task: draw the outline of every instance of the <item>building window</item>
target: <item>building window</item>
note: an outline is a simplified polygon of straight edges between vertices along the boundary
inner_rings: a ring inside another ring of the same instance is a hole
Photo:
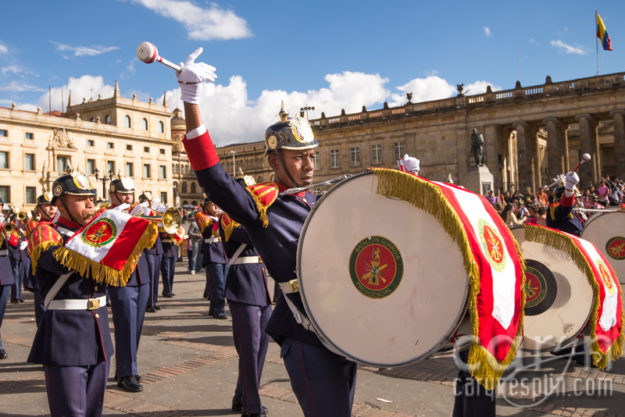
[[[145,153],[149,153],[150,150],[149,147],[148,148],[147,146],[143,148],[143,150]]]
[[[164,127],[164,123],[161,121],[159,121],[158,124],[158,130],[160,133],[164,133],[165,128]]]
[[[160,165],[159,168],[159,179],[165,179],[167,178],[166,171],[166,166],[162,165]]]
[[[371,151],[371,164],[374,165],[378,165],[382,164],[382,145],[380,144],[376,144],[372,146]]]
[[[125,126],[126,128],[130,128],[131,126],[131,120],[130,116],[126,115],[124,119]]]
[[[127,150],[131,151],[133,150],[133,146],[129,144],[127,144],[126,147]]]
[[[107,148],[110,149],[114,149],[114,143],[112,142],[107,142]]]
[[[143,167],[143,177],[146,178],[151,178],[151,168],[150,164],[144,164]]]
[[[3,200],[5,205],[10,203],[10,186],[0,186],[0,199],[2,199]]]
[[[35,169],[35,154],[30,153],[26,153],[24,157],[24,170],[29,171],[34,171]]]
[[[182,185],[182,193],[185,193],[185,195],[188,191],[187,183],[185,182],[183,182]]]
[[[27,186],[25,189],[25,196],[26,204],[35,204],[36,202],[36,187]]]
[[[34,140],[34,133],[30,132],[26,132],[25,134],[25,138],[29,140]]]
[[[128,177],[134,177],[134,168],[133,163],[129,162],[128,161],[125,165],[125,176]]]
[[[8,131],[5,129],[0,129],[0,136],[7,137],[8,137]]]
[[[107,171],[110,175],[114,175],[115,173],[115,162],[113,161],[107,161]]]
[[[147,131],[148,129],[148,122],[146,118],[143,118],[142,121],[142,129]]]
[[[70,166],[71,159],[67,156],[59,155],[57,155],[56,160],[56,172],[60,173],[64,173],[66,169]]]
[[[404,153],[404,148],[402,143],[397,142],[395,143],[394,144],[394,154],[395,160],[398,160],[402,158]]]
[[[92,117],[88,120],[91,122],[95,122],[96,120],[96,118],[94,117]]]
[[[95,144],[94,140],[89,139],[88,141],[87,139],[87,145],[90,147],[94,147],[95,145]]]
[[[339,150],[335,149],[330,151],[330,168],[339,168],[340,166],[339,154]]]
[[[356,147],[352,147],[350,150],[350,165],[353,166],[360,166],[361,162],[360,161],[360,148]]]
[[[165,155],[166,154],[166,150],[162,148],[160,150],[159,148],[159,152],[161,155]]]
[[[167,204],[168,201],[167,196],[167,192],[161,192],[160,195],[161,202],[164,204]]]
[[[192,182],[191,185],[191,193],[194,194],[197,192],[196,182]]]
[[[105,117],[105,124],[111,124],[111,120],[112,120],[110,115],[108,113]]]
[[[314,164],[315,169],[319,169],[320,157],[320,153],[319,151],[315,151],[315,155]]]
[[[86,167],[87,173],[87,174],[91,175],[95,174],[95,168],[96,168],[94,159],[87,159]]]

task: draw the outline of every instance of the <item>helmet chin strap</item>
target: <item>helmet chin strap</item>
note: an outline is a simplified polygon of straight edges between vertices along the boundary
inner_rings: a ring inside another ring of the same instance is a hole
[[[299,188],[300,186],[298,182],[292,177],[288,169],[287,168],[282,156],[282,154],[278,149],[277,151],[278,159],[283,168],[286,173],[289,179],[293,184],[295,186],[290,188]]]

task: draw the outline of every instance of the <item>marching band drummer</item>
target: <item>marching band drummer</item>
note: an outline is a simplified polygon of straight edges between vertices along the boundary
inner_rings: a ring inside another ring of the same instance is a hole
[[[144,254],[147,260],[150,275],[149,286],[150,287],[147,307],[145,311],[153,313],[162,308],[157,305],[158,297],[158,287],[163,250],[162,242],[159,235],[152,247],[146,250]],[[148,191],[144,191],[139,197],[139,203],[147,205],[150,212],[149,206],[152,204],[152,194]]]
[[[580,236],[583,229],[582,223],[579,219],[572,211],[575,204],[575,196],[574,187],[579,181],[579,177],[576,172],[568,172],[565,177],[565,185],[556,188],[554,191],[555,200],[550,204],[547,215],[547,226],[553,228],[578,236]]]
[[[146,308],[148,303],[150,274],[145,252],[138,260],[136,268],[130,277],[126,285],[121,287],[110,287],[109,292],[113,317],[115,336],[116,368],[115,375],[118,387],[127,392],[139,392],[143,390],[138,373],[137,356],[139,344]],[[133,181],[129,178],[118,178],[111,181],[109,192],[111,204],[110,209],[123,204],[133,205],[135,189]]]
[[[81,227],[91,220],[94,215],[96,192],[86,175],[75,173],[61,176],[54,181],[52,203],[56,205],[60,213],[59,221],[53,225],[41,224],[32,232],[30,240],[31,254],[35,268],[35,273],[42,295],[50,301],[35,336],[27,362],[43,364],[51,416],[101,416],[104,394],[109,371],[109,359],[113,353],[105,296],[106,286],[86,278],[62,265],[54,256],[55,250],[61,246]]]
[[[52,197],[50,193],[45,192],[38,196],[35,211],[35,216],[40,220],[36,221],[31,221],[27,223],[27,235],[30,236],[31,231],[40,224],[50,225],[57,214],[57,210],[56,206],[52,204]],[[31,267],[28,272],[28,287],[32,290],[34,297],[35,318],[37,326],[40,324],[45,308],[44,300],[41,294],[38,284]],[[28,255],[30,256],[30,251]]]
[[[181,71],[176,73],[184,102],[187,134],[183,142],[191,164],[205,192],[236,221],[244,226],[253,244],[260,254],[271,276],[279,282],[285,294],[278,302],[265,330],[281,345],[281,354],[291,381],[291,385],[305,416],[351,417],[357,367],[355,363],[333,353],[320,342],[304,314],[295,274],[297,245],[303,224],[318,197],[307,191],[279,194],[289,188],[312,185],[314,169],[314,150],[318,144],[307,121],[302,118],[288,119],[286,113],[281,111],[282,121],[269,127],[265,135],[266,154],[276,182],[243,188],[223,169],[202,118],[199,107],[199,86],[205,81],[212,81],[216,78],[213,66],[194,62],[201,52],[201,48],[189,55]],[[249,414],[253,416],[266,415],[262,412]],[[291,308],[300,310],[295,315]]]

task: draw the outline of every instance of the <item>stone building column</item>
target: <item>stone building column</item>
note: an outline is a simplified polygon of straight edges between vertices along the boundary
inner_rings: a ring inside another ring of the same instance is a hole
[[[504,147],[503,133],[503,129],[501,125],[492,125],[484,127],[484,136],[486,155],[486,165],[490,170],[494,177],[494,182],[493,187],[495,191],[499,189],[503,186],[503,182],[504,174],[503,159],[507,153],[507,146]]]
[[[544,120],[547,131],[547,148],[548,170],[548,177],[542,181],[548,183],[557,175],[566,172],[565,165],[565,148],[564,127],[561,121],[554,117],[549,117]]]
[[[581,166],[578,172],[581,184],[597,183],[599,175],[600,157],[598,150],[598,143],[596,131],[596,123],[590,114],[580,114],[575,117],[579,124],[580,144],[579,155],[576,161],[571,161],[572,169],[574,168],[581,159],[581,155],[584,153],[589,153],[592,157],[592,161]]]
[[[619,110],[610,113],[613,117],[614,127],[614,145],[615,173],[616,178],[625,179],[625,110]]]
[[[526,122],[518,122],[515,126],[517,133],[518,174],[519,182],[517,185],[517,190],[521,191],[528,186],[534,190],[537,179],[535,170],[538,159],[537,151],[536,128]]]

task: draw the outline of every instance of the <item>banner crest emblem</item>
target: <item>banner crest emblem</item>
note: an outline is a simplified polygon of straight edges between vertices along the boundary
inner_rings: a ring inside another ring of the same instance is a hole
[[[98,248],[106,245],[117,237],[117,227],[113,220],[107,218],[103,218],[90,225],[82,232],[81,237],[83,242],[92,247]]]
[[[479,236],[482,247],[487,259],[494,269],[500,272],[504,270],[506,265],[506,260],[503,242],[503,240],[491,225],[486,221],[480,218],[478,221]]]

